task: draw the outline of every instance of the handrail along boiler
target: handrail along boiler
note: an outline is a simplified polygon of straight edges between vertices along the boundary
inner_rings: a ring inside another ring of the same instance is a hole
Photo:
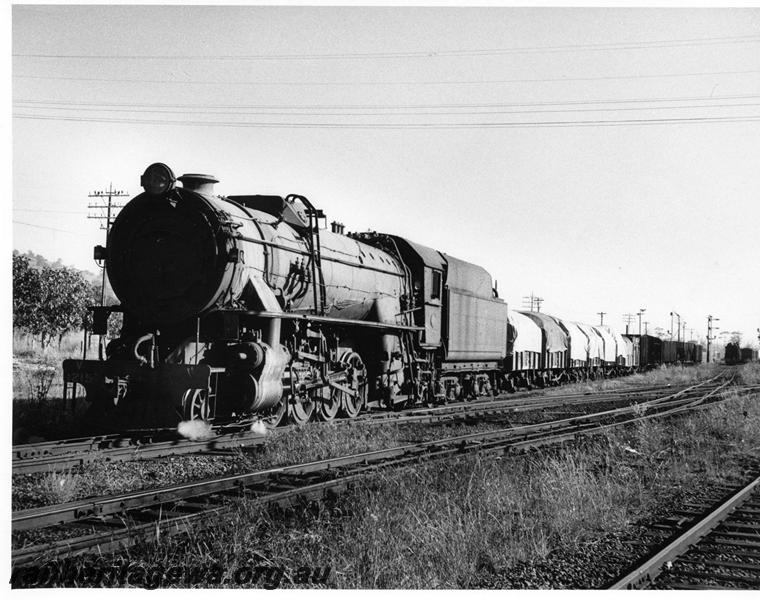
[[[145,191],[126,204],[114,221],[105,247],[96,247],[94,256],[103,260],[119,306],[94,307],[93,333],[105,335],[109,313],[123,312],[123,325],[119,337],[107,344],[105,360],[68,360],[64,362],[64,395],[69,399],[76,397],[78,384],[84,387],[91,412],[98,418],[116,419],[119,424],[174,424],[180,419],[214,419],[254,414],[275,425],[286,417],[299,424],[315,416],[326,421],[338,415],[353,417],[371,404],[388,407],[493,392],[506,356],[507,306],[497,295],[486,270],[397,236],[371,232],[344,235],[340,224],[334,223],[331,231],[318,227],[325,215],[302,196],[241,195],[224,197],[214,194],[215,177],[193,173],[176,178],[169,167],[157,162],[146,169],[140,181]]]

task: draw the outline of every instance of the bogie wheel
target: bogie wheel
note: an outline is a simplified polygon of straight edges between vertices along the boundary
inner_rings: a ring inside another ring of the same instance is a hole
[[[190,388],[183,395],[182,402],[183,416],[184,420],[200,420],[207,421],[210,419],[211,413],[208,397],[208,391],[200,388]]]
[[[341,407],[342,397],[343,393],[337,389],[331,388],[328,397],[320,397],[316,398],[318,403],[317,412],[317,417],[322,421],[331,421],[336,417]]]
[[[353,395],[341,391],[335,390],[341,398],[341,415],[348,418],[355,418],[359,414],[366,404],[368,391],[367,376],[367,372],[366,367],[358,353],[354,352],[348,352],[342,357],[341,361],[347,370],[347,375],[345,385],[353,391]]]
[[[310,421],[314,413],[316,403],[312,397],[308,396],[307,397],[292,399],[289,405],[288,415],[291,422],[297,425],[301,425]]]

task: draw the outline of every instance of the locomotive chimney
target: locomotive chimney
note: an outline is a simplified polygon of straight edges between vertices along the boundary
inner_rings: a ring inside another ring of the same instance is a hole
[[[183,188],[201,194],[214,195],[214,184],[220,181],[211,175],[201,174],[185,174],[177,178],[182,182]]]
[[[343,234],[345,228],[344,224],[336,221],[332,221],[334,222],[331,222],[331,229],[332,233],[341,234]]]

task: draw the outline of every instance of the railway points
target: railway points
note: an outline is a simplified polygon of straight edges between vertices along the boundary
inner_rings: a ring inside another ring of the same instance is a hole
[[[14,446],[12,450],[12,474],[25,474],[72,469],[96,460],[117,461],[136,460],[176,455],[235,449],[251,449],[265,444],[267,434],[251,430],[251,420],[242,423],[216,427],[208,438],[191,440],[179,436],[175,430],[152,430],[41,442]],[[347,427],[355,423],[372,425],[444,422],[474,422],[480,420],[503,420],[511,414],[549,409],[562,410],[572,406],[588,407],[600,403],[626,403],[641,402],[666,392],[674,394],[688,387],[684,386],[627,386],[618,390],[541,395],[537,392],[524,392],[511,395],[430,407],[405,409],[397,412],[376,411],[351,420],[334,421]],[[293,426],[279,426],[278,431],[292,430]]]
[[[439,460],[469,453],[499,454],[524,451],[575,440],[599,433],[609,428],[701,409],[739,394],[755,393],[758,386],[731,387],[733,377],[718,376],[673,393],[649,400],[640,404],[554,421],[470,434],[302,464],[100,498],[94,498],[13,513],[13,527],[17,535],[24,531],[48,527],[74,527],[80,535],[37,545],[21,545],[13,553],[13,564],[17,566],[57,555],[77,554],[95,549],[104,552],[143,540],[200,527],[209,516],[230,512],[234,498],[245,497],[263,508],[274,505],[287,505],[292,502],[331,496],[360,478],[384,468],[399,468],[417,464],[421,461]],[[91,531],[83,535],[82,527]]]

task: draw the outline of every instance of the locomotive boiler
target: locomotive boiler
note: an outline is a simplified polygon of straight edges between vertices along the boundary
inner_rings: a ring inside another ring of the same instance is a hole
[[[157,162],[146,169],[140,181],[145,191],[129,202],[114,220],[105,248],[97,246],[94,257],[103,260],[119,306],[94,307],[93,333],[105,334],[110,313],[123,312],[121,335],[107,345],[102,359],[64,361],[64,397],[79,397],[83,386],[93,418],[105,418],[121,427],[133,424],[171,424],[180,419],[220,420],[253,414],[275,425],[286,417],[299,424],[315,416],[326,421],[340,414],[351,418],[370,405],[388,406],[458,397],[494,386],[505,355],[506,306],[497,296],[486,270],[396,236],[373,233],[346,235],[336,222],[331,231],[319,226],[325,215],[302,196],[245,195],[221,197],[214,192],[215,177],[193,173],[176,178],[169,167]]]

